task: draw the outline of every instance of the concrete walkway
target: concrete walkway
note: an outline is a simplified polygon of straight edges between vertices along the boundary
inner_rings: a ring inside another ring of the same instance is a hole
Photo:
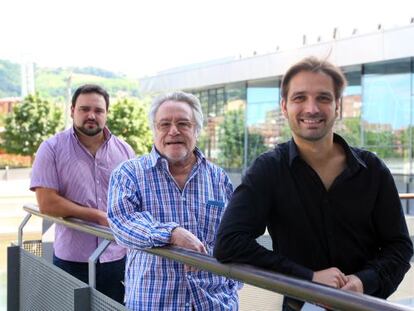
[[[0,181],[0,239],[12,237],[17,234],[18,227],[25,216],[26,212],[22,208],[25,203],[36,203],[35,194],[29,190],[30,179],[17,179],[19,180]],[[25,228],[25,232],[32,233],[37,232],[41,232],[41,218],[37,217],[32,217]]]

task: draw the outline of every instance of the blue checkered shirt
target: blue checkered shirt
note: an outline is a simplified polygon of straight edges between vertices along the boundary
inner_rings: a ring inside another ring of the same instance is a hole
[[[123,163],[111,175],[108,200],[108,215],[110,226],[118,243],[128,248],[128,252],[125,272],[126,306],[131,310],[149,311],[156,310],[238,310],[238,297],[237,290],[241,288],[241,284],[233,280],[204,271],[191,272],[185,271],[183,264],[144,252],[141,249],[163,246],[169,244],[172,230],[178,226],[185,228],[197,236],[205,245],[209,255],[213,252],[215,237],[222,215],[233,190],[232,184],[224,171],[207,160],[198,149],[195,150],[196,162],[183,189],[178,187],[168,169],[168,162],[153,148],[150,154]]]

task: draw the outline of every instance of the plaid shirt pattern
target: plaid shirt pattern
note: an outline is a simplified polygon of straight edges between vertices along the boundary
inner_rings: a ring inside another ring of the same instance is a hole
[[[210,255],[212,255],[216,234],[222,215],[233,190],[232,184],[224,171],[207,160],[198,149],[194,150],[197,160],[183,189],[178,187],[168,169],[168,162],[153,148],[150,154],[123,163],[111,175],[108,198],[108,214],[109,222],[118,243],[128,248],[125,276],[126,296],[126,306],[131,310],[238,310],[238,299],[237,290],[241,288],[241,284],[233,280],[204,271],[189,272],[184,270],[183,264],[143,252],[142,249],[163,246],[169,244],[172,230],[178,226],[185,228],[194,234],[202,241]]]

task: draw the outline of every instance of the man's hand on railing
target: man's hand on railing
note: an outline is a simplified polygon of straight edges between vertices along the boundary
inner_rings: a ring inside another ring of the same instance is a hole
[[[206,248],[205,247],[201,241],[193,234],[189,231],[181,227],[177,227],[172,231],[171,236],[170,243],[173,245],[181,247],[187,249],[202,253],[207,254]]]
[[[206,248],[198,238],[193,234],[189,231],[181,227],[176,227],[171,234],[171,241],[170,239],[171,244],[180,247],[198,252],[205,254],[207,254]],[[184,265],[185,271],[196,272],[197,269],[193,267],[188,265]]]
[[[335,267],[334,267],[326,269],[315,272],[314,273],[312,281],[330,286],[336,288],[340,288],[344,287],[347,283],[348,281],[348,277],[337,268]]]
[[[96,209],[97,215],[97,223],[100,225],[104,226],[109,227],[108,219],[107,217],[107,213],[101,210]]]
[[[363,293],[363,284],[362,282],[357,276],[353,275],[348,275],[348,281],[341,289],[346,290],[355,291],[353,292]]]

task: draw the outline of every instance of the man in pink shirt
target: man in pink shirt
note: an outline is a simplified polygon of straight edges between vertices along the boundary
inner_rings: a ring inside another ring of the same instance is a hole
[[[112,170],[122,162],[135,156],[134,152],[128,144],[111,134],[106,125],[109,102],[109,95],[104,89],[96,85],[83,85],[76,90],[72,98],[71,115],[73,122],[73,127],[57,134],[42,143],[37,151],[33,165],[30,189],[35,191],[40,211],[45,214],[57,217],[74,217],[105,226],[108,226],[106,211],[108,183]],[[102,240],[95,236],[88,234],[56,224],[54,248],[54,264],[86,283],[88,282],[88,258]],[[121,282],[124,276],[125,256],[125,249],[112,242],[98,260],[96,281],[97,289],[122,304],[124,296],[124,288]]]

